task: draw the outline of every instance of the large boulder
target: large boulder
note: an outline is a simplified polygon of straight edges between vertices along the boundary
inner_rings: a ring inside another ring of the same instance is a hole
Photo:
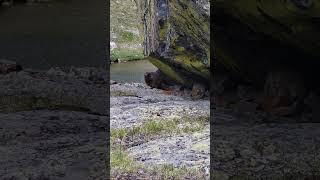
[[[318,21],[320,14],[320,0],[288,0],[284,1],[272,0],[219,0],[214,5],[215,8],[212,15],[214,26],[214,30],[212,33],[212,39],[215,55],[217,60],[215,66],[215,76],[222,72],[231,76],[232,82],[254,86],[258,92],[262,97],[255,97],[250,99],[258,103],[263,110],[279,115],[291,115],[298,114],[302,112],[309,113],[308,108],[304,102],[311,92],[320,93],[320,79],[318,74],[320,65],[319,56],[320,58],[320,21]],[[223,93],[219,94],[215,93],[216,102]],[[236,84],[232,89],[236,89]]]
[[[215,28],[212,35],[213,39],[213,45],[219,66],[225,68],[231,72],[235,73],[237,77],[259,84],[263,82],[267,74],[275,68],[284,67],[297,71],[301,71],[306,75],[313,70],[317,71],[319,64],[318,59],[320,56],[320,43],[319,28],[320,4],[320,0],[307,0],[303,1],[293,0],[288,1],[268,0],[222,0],[215,3],[215,8],[212,15]]]
[[[165,74],[173,80],[180,84],[190,87],[196,82],[199,82],[203,84],[208,84],[210,75],[210,24],[209,1],[207,0],[198,1],[186,0],[172,0],[168,1],[162,0],[153,0],[149,1],[141,0],[136,1],[139,8],[144,27],[144,52],[146,56],[149,56],[149,60]]]

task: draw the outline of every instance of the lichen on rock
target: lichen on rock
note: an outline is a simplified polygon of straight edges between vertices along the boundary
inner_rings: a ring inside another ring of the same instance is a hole
[[[141,0],[138,1],[144,27],[144,33],[145,37],[144,42],[144,52],[146,56],[150,56],[150,61],[164,73],[169,77],[178,83],[191,87],[194,82],[201,82],[204,84],[208,84],[210,77],[210,16],[208,12],[208,8],[209,1],[173,0],[157,0],[145,1]]]

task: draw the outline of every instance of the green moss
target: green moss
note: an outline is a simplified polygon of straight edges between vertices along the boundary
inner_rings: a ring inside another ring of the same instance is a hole
[[[159,40],[162,41],[166,40],[166,36],[169,28],[170,23],[169,25],[169,21],[165,21],[163,25],[161,25],[163,26],[159,28]]]
[[[186,1],[182,1],[174,0],[169,3],[170,12],[170,23],[171,23],[175,24],[177,28],[178,27],[180,31],[189,36],[204,50],[204,53],[207,53],[207,57],[210,57],[210,34],[209,36],[210,28],[209,29],[210,25],[209,19],[203,16],[200,16],[198,12],[196,12],[196,8],[193,7],[191,2]],[[183,4],[183,8],[182,6],[181,4]]]
[[[160,60],[152,57],[148,57],[147,59],[155,66],[159,68],[162,72],[172,79],[179,83],[184,84],[186,84],[186,82],[182,77],[182,76],[173,70],[171,66],[166,64]]]
[[[176,46],[175,49],[179,52],[184,52],[185,50],[185,48],[181,46]]]
[[[182,65],[182,67],[186,69],[188,71],[204,78],[208,80],[209,80],[210,76],[210,71],[208,67],[204,64],[195,56],[194,56],[191,54],[186,54],[188,53],[182,54],[181,52],[181,54],[174,57],[176,62],[177,62]]]

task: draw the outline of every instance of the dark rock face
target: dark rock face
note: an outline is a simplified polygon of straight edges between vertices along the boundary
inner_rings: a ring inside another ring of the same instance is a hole
[[[264,90],[264,100],[263,105],[265,110],[269,112],[273,112],[274,114],[283,115],[289,115],[294,113],[297,111],[298,105],[302,103],[306,95],[306,89],[300,74],[299,73],[282,70],[277,72],[270,72],[266,80]]]
[[[215,3],[215,8],[212,15],[215,29],[212,33],[213,46],[215,55],[216,56],[214,78],[218,75],[228,76],[235,84],[233,88],[233,92],[228,91],[225,84],[213,88],[216,103],[222,106],[233,105],[245,100],[242,98],[230,98],[237,93],[237,87],[243,86],[252,87],[255,91],[250,99],[244,101],[250,101],[254,105],[258,105],[258,109],[279,116],[306,116],[312,109],[316,109],[313,103],[309,104],[305,103],[306,99],[313,93],[318,97],[320,92],[320,79],[318,75],[318,70],[320,66],[319,57],[319,43],[319,22],[311,20],[320,16],[318,9],[319,0],[314,1],[310,4],[305,1],[269,1],[247,0],[239,3],[239,1],[223,0]],[[311,111],[314,114],[316,110]]]

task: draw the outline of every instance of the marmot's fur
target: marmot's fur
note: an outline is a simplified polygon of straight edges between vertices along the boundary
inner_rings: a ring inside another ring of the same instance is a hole
[[[167,77],[164,73],[159,70],[158,70],[154,72],[147,72],[144,74],[144,78],[147,85],[153,88],[161,89],[165,90],[169,90],[170,89],[169,86],[174,84],[174,82]]]

